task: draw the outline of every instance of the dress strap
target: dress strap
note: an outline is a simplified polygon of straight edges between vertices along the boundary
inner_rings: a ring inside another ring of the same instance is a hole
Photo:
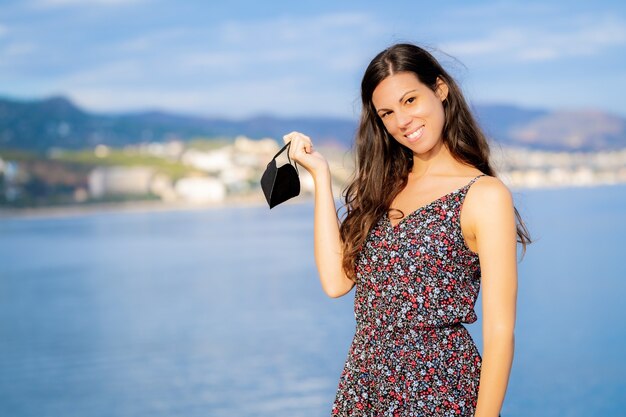
[[[477,176],[470,181],[470,182],[465,186],[469,188],[477,179],[483,176],[487,176],[487,174],[481,174]]]

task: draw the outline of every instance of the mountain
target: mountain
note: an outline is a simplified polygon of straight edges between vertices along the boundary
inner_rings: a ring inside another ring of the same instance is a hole
[[[547,144],[557,148],[570,149],[613,149],[626,147],[626,119],[596,111],[579,112],[569,111],[558,111],[539,117],[523,125],[514,126],[509,133],[512,140],[519,145],[530,147],[541,147]]]
[[[476,108],[476,114],[487,135],[496,139],[501,143],[509,145],[548,150],[562,150],[566,151],[579,150],[589,151],[621,149],[626,148],[626,118],[594,110],[568,111],[558,111],[528,110],[506,105],[483,105]]]
[[[494,104],[486,105],[476,105],[472,109],[479,123],[489,138],[497,138],[498,141],[506,143],[515,142],[515,139],[511,137],[511,131],[519,127],[526,126],[534,120],[545,116],[549,114],[547,110],[527,109],[505,104]]]
[[[240,120],[191,116],[155,111],[112,115],[98,114],[86,112],[64,97],[53,97],[42,100],[24,101],[0,98],[0,148],[21,149],[42,152],[54,147],[77,149],[103,144],[118,146],[149,141],[161,141],[174,138],[186,140],[196,137],[230,137],[245,135],[253,138],[270,137],[278,139],[290,131],[299,130],[307,133],[318,142],[335,142],[347,146],[351,144],[357,125],[357,120],[337,118],[282,118],[270,116],[261,116]],[[626,148],[626,118],[596,111],[552,111],[521,108],[509,105],[492,104],[475,106],[473,110],[488,136],[505,145],[549,150],[570,151],[583,151],[618,149]]]

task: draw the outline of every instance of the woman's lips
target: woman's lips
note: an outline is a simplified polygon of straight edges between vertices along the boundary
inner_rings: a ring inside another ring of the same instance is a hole
[[[410,133],[405,135],[405,136],[409,141],[410,142],[414,142],[421,138],[422,135],[424,131],[424,127],[422,124],[422,126]]]

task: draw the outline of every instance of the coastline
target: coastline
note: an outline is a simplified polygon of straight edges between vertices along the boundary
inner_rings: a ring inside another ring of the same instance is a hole
[[[147,201],[134,201],[70,205],[21,208],[0,208],[0,221],[11,219],[29,219],[60,218],[80,216],[104,213],[137,213],[208,210],[232,207],[249,207],[262,206],[267,204],[262,195],[249,195],[228,198],[220,202],[196,204],[171,202],[164,202],[159,200]]]
[[[0,207],[0,220],[21,219],[63,218],[104,213],[138,213],[184,211],[195,211],[210,210],[237,207],[268,207],[262,193],[253,193],[246,195],[229,197],[220,202],[204,203],[164,202],[160,200],[116,202],[51,206],[20,208],[12,208]],[[617,186],[624,186],[623,182],[615,183],[575,184],[564,185],[524,186],[509,185],[510,190],[514,193],[522,193],[530,191],[544,191],[579,188],[597,188]],[[304,204],[313,201],[313,195],[307,193],[299,196],[295,199],[286,202],[285,205],[298,204]]]

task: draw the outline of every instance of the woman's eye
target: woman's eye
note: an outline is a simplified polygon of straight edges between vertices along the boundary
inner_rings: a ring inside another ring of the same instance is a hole
[[[406,102],[408,104],[410,104],[414,102],[415,101],[415,97],[411,97],[407,99]]]
[[[391,113],[392,112],[385,112],[380,115],[381,119],[383,119]]]

